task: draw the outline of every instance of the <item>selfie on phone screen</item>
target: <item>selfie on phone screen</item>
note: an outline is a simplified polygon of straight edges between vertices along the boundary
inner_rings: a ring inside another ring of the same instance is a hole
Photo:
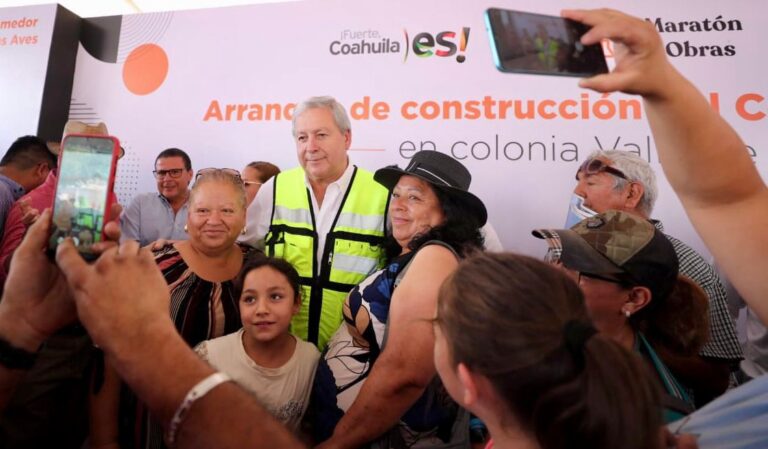
[[[509,72],[574,76],[587,76],[608,71],[601,45],[584,46],[580,41],[581,36],[589,29],[583,25],[559,17],[490,8],[485,14],[497,68],[502,71]]]
[[[53,249],[67,237],[71,237],[78,250],[85,255],[92,254],[91,246],[102,240],[102,232],[107,206],[107,198],[115,157],[115,139],[104,137],[68,136],[64,143],[52,219],[52,232],[49,242],[49,248]]]

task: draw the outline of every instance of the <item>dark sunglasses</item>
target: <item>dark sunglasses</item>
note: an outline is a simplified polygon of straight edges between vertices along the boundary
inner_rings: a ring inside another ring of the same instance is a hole
[[[629,180],[625,174],[616,168],[610,166],[603,161],[595,158],[586,160],[579,168],[576,175],[576,180],[578,180],[578,174],[583,173],[586,175],[594,175],[603,172],[605,172],[625,180]]]
[[[234,169],[228,168],[206,168],[204,169],[198,170],[194,180],[196,180],[202,176],[204,176],[215,173],[223,173],[229,175],[234,178],[241,182],[243,182],[239,171]]]

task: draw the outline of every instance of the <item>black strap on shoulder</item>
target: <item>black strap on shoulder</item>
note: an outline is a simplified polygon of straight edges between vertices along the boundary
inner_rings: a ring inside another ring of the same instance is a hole
[[[357,167],[353,164],[353,172],[350,179],[349,185],[345,192],[339,207],[337,211],[333,221],[330,229],[332,230],[336,227],[338,219],[341,214],[342,210],[343,210],[347,200],[350,193],[353,189],[356,178],[357,172]]]
[[[311,255],[310,254],[313,278],[308,285],[310,286],[310,293],[308,313],[308,328],[307,341],[317,345],[319,342],[319,327],[321,316],[323,294],[319,279],[318,272],[322,273],[322,267],[317,267],[317,253],[319,249],[319,241],[315,216],[310,189],[306,187],[307,201],[312,223],[313,235],[313,245]],[[327,256],[324,253],[322,261]]]
[[[270,217],[270,225],[274,220],[274,216],[276,207],[276,203],[278,186],[278,180],[280,176],[279,172],[273,179],[273,188],[272,209]]]

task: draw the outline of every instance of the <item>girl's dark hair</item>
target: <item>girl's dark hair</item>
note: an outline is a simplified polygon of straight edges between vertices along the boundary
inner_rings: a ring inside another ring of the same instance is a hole
[[[597,334],[574,346],[571,331],[574,322],[586,327],[590,323],[579,286],[559,269],[532,258],[513,254],[481,254],[466,258],[441,287],[436,321],[447,340],[453,364],[464,363],[471,371],[487,378],[515,421],[525,432],[534,436],[543,449],[587,448],[596,449],[660,449],[661,407],[657,384],[642,359],[608,338]]]
[[[423,234],[416,235],[407,246],[411,251],[415,251],[425,243],[432,240],[438,240],[446,243],[455,249],[459,255],[463,257],[477,250],[482,250],[484,246],[484,238],[480,230],[481,226],[477,217],[473,215],[471,210],[449,192],[436,186],[429,184],[436,195],[445,217],[445,221],[441,224],[432,228]],[[384,243],[387,257],[389,261],[401,253],[402,249],[390,232]]]
[[[295,268],[288,262],[283,259],[264,256],[250,259],[245,262],[235,282],[235,292],[237,297],[241,297],[245,279],[250,272],[261,267],[270,267],[284,275],[294,292],[294,302],[299,302],[301,298],[299,275]]]

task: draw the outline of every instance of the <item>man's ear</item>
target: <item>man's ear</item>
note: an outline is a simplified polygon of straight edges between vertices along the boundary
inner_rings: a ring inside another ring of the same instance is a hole
[[[636,182],[630,182],[625,201],[625,207],[629,210],[635,210],[641,202],[644,194],[644,187],[642,183]]]
[[[44,163],[40,163],[36,165],[35,174],[39,177],[43,177],[47,176],[47,175],[50,170],[50,168],[48,164]]]

